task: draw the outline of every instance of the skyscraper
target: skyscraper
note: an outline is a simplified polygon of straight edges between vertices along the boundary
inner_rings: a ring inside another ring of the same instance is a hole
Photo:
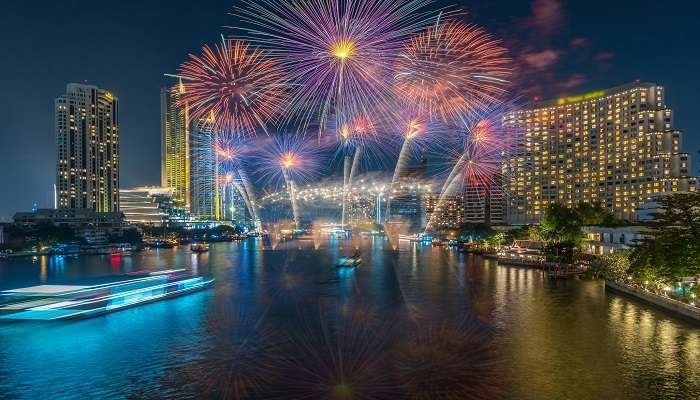
[[[83,209],[90,209],[100,212],[117,212],[119,208],[119,117],[118,99],[110,92],[91,85],[72,83],[67,85],[66,93],[55,100],[55,126],[57,149],[57,173],[56,177],[57,203],[58,208]]]
[[[508,200],[508,218],[510,222],[527,222],[539,219],[547,205],[557,202],[572,208],[577,202],[596,203],[615,213],[619,218],[634,219],[636,207],[654,193],[696,190],[697,179],[690,176],[690,155],[681,151],[683,133],[673,127],[673,110],[665,104],[664,88],[656,84],[638,82],[615,88],[533,104],[525,109],[509,113],[504,118],[504,127],[522,139],[518,147],[511,152],[504,168],[510,179],[506,184],[506,196]]]
[[[181,92],[182,84],[174,88],[161,88],[161,186],[174,189],[174,198],[186,206],[190,205],[190,146],[188,111],[186,107],[178,107],[178,102]]]
[[[213,147],[214,146],[215,134],[209,124],[203,122],[199,122],[192,125],[192,134],[190,138],[191,169],[190,180],[190,210],[193,217],[204,220],[219,219],[219,193],[216,154]]]

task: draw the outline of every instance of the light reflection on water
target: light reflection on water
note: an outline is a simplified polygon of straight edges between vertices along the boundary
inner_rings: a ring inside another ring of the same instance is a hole
[[[697,398],[700,394],[700,332],[696,327],[623,297],[606,293],[600,281],[548,281],[536,270],[498,266],[492,261],[444,249],[399,242],[397,251],[386,241],[374,238],[352,240],[279,243],[275,250],[264,249],[258,241],[214,244],[209,253],[194,255],[186,248],[148,251],[132,256],[43,257],[0,262],[0,289],[50,283],[91,282],[107,275],[142,270],[186,268],[216,277],[215,289],[82,321],[63,323],[13,323],[0,325],[0,398],[76,398],[117,397],[150,398],[208,397],[293,398],[308,394],[310,398],[491,398],[536,399]],[[330,267],[339,256],[350,254],[357,245],[362,249],[363,264],[358,270],[340,270]]]

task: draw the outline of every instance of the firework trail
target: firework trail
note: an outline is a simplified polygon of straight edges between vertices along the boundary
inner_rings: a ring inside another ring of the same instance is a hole
[[[421,116],[416,113],[411,112],[405,114],[401,121],[402,131],[400,137],[400,151],[395,165],[387,199],[385,218],[388,222],[391,216],[390,214],[391,208],[391,198],[397,184],[408,165],[410,158],[413,153],[418,154],[431,147],[436,148],[441,142],[442,136],[447,132],[439,124],[430,121],[429,117]]]
[[[450,123],[489,111],[491,104],[495,103],[505,94],[511,72],[511,60],[506,57],[506,49],[500,46],[500,42],[494,39],[481,28],[454,20],[442,21],[438,20],[435,25],[415,36],[406,44],[395,62],[395,74],[394,89],[398,99],[421,114],[440,119],[445,123]]]
[[[377,126],[371,119],[360,117],[352,120],[346,123],[340,124],[340,128],[336,131],[337,147],[336,154],[342,155],[343,159],[343,186],[341,220],[341,227],[345,227],[347,211],[347,201],[352,189],[353,180],[359,170],[363,152],[369,151],[370,149],[377,150],[374,146],[377,142],[378,135]]]
[[[426,225],[425,232],[429,231],[433,226],[435,218],[442,209],[447,196],[458,192],[466,187],[481,190],[487,190],[491,188],[502,172],[502,163],[505,153],[513,142],[499,126],[500,122],[495,121],[501,114],[494,112],[489,119],[482,119],[467,128],[461,140],[461,146],[452,152],[452,158],[456,159],[441,189],[435,209]]]
[[[275,184],[283,183],[287,188],[292,208],[296,229],[300,227],[299,209],[296,194],[296,183],[308,181],[320,175],[321,171],[321,148],[312,140],[305,138],[299,134],[283,134],[274,136],[264,143],[258,143],[262,150],[258,156],[258,162],[259,166],[257,170],[262,179]]]
[[[283,85],[284,71],[276,61],[270,59],[264,51],[253,49],[244,41],[225,39],[213,47],[203,46],[201,55],[190,54],[190,60],[181,65],[177,76],[182,79],[182,92],[179,97],[181,104],[189,107],[191,121],[204,120],[210,124],[215,132],[241,136],[255,135],[257,129],[265,130],[268,123],[275,120],[282,112],[286,99],[286,92]]]
[[[228,185],[233,186],[241,196],[253,221],[258,221],[258,215],[254,192],[245,171],[246,167],[246,159],[250,156],[251,150],[251,143],[249,140],[236,137],[230,134],[217,134],[213,143],[213,151],[216,156],[217,165],[216,175],[218,176],[223,172],[222,182],[223,186]]]
[[[318,120],[319,133],[325,131],[330,115],[339,115],[341,119],[335,130],[355,117],[368,117],[387,110],[387,103],[394,96],[391,89],[394,58],[409,37],[433,22],[421,9],[432,2],[428,0],[297,0],[246,0],[243,6],[236,8],[236,14],[247,27],[242,29],[250,40],[270,52],[271,56],[287,71],[284,82],[289,86],[290,98],[287,122],[299,122],[305,129],[311,120]]]

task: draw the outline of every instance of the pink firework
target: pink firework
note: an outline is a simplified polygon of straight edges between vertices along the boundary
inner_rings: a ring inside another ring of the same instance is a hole
[[[509,59],[506,55],[506,49],[500,46],[500,42],[494,39],[480,28],[457,21],[444,21],[429,28],[411,39],[404,47],[395,64],[395,81],[394,88],[399,99],[409,106],[427,115],[441,119],[446,123],[471,117],[489,109],[490,104],[496,103],[505,94],[511,72]]]
[[[211,125],[215,132],[243,136],[254,135],[257,129],[265,130],[268,123],[275,120],[281,114],[285,100],[285,91],[281,82],[285,73],[279,64],[267,57],[265,52],[257,49],[252,49],[245,42],[238,40],[225,40],[212,48],[206,45],[202,49],[202,55],[190,55],[190,60],[180,66],[179,75],[183,83],[178,87],[181,105],[188,108],[191,120],[199,120]]]

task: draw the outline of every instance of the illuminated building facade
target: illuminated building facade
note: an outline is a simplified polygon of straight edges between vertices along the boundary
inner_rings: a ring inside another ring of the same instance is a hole
[[[174,197],[186,206],[190,205],[190,170],[189,129],[188,113],[186,107],[178,107],[178,101],[179,93],[170,88],[162,88],[161,93],[161,187],[174,188]]]
[[[444,195],[441,202],[439,193],[429,193],[423,195],[423,202],[425,221],[422,226],[427,226],[429,221],[432,228],[436,229],[447,228],[459,228],[467,223],[466,217],[467,203],[467,197],[461,194],[449,195]]]
[[[55,100],[55,126],[57,149],[56,202],[57,207],[63,209],[91,209],[98,212],[117,212],[119,208],[119,116],[118,99],[110,92],[91,85],[69,83],[66,89],[66,93]]]
[[[235,186],[231,184],[226,185],[222,185],[221,192],[221,216],[223,220],[227,220],[239,225],[247,225],[251,223],[251,219],[247,212],[247,207],[243,197]]]
[[[170,188],[154,187],[139,187],[128,189],[120,189],[120,209],[124,216],[126,223],[135,224],[159,226],[166,224],[187,222],[188,218],[187,213],[180,202],[175,200],[174,193],[174,189]]]
[[[198,123],[193,125],[190,137],[190,157],[191,161],[190,182],[190,212],[192,217],[202,220],[219,220],[219,202],[216,154],[213,147],[215,135],[206,123]]]
[[[464,218],[467,223],[478,224],[499,225],[506,224],[505,199],[502,184],[503,180],[499,177],[495,177],[494,180],[487,185],[476,185],[466,186],[463,191],[465,199],[465,214]]]
[[[577,202],[596,203],[615,213],[616,217],[634,220],[636,208],[651,194],[657,193],[696,190],[696,178],[690,177],[690,155],[681,152],[683,133],[673,128],[673,110],[666,106],[663,87],[653,83],[635,83],[606,90],[534,104],[522,110],[509,113],[503,118],[504,127],[522,139],[518,147],[510,153],[504,168],[510,179],[506,187],[509,223],[537,221],[548,204],[560,203],[572,208]]]

